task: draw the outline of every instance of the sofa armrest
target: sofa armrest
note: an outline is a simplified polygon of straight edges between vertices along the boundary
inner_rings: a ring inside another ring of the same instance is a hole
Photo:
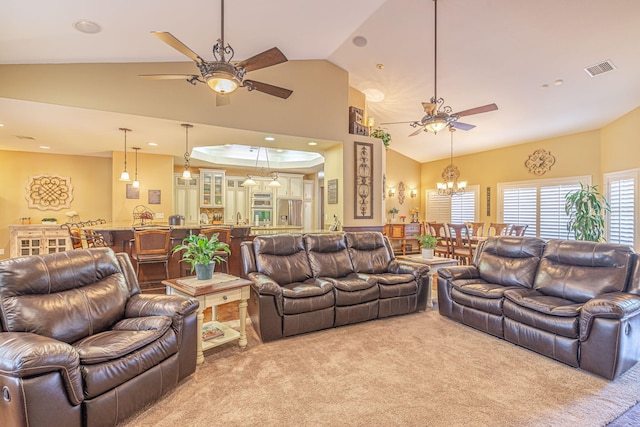
[[[622,292],[615,292],[600,295],[586,302],[582,308],[580,316],[580,341],[586,341],[589,337],[591,326],[596,318],[618,319],[622,319],[636,316],[640,314],[640,296]]]
[[[475,279],[480,277],[479,272],[474,265],[470,265],[466,266],[457,266],[445,267],[438,269],[438,276],[448,281],[451,281],[461,279]]]
[[[405,261],[394,259],[389,264],[387,268],[388,272],[396,274],[411,274],[417,279],[425,275],[430,271],[430,267],[426,265],[413,262],[409,261]]]
[[[277,297],[282,297],[282,287],[274,280],[271,277],[261,273],[249,273],[248,277],[253,283],[254,287],[260,295],[271,295]]]
[[[154,316],[158,315],[163,316],[167,316],[173,318],[182,318],[191,313],[196,311],[199,306],[198,300],[194,298],[186,298],[179,296],[155,294],[138,294],[131,297],[128,301],[126,306],[125,317],[129,318],[134,317]]]
[[[0,375],[20,378],[24,378],[51,372],[60,372],[65,386],[70,403],[75,406],[81,403],[84,399],[82,381],[79,365],[79,356],[77,352],[71,345],[48,337],[26,332],[1,332],[0,337]]]

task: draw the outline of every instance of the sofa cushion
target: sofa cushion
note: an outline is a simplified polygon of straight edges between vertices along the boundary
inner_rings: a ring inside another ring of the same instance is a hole
[[[567,317],[578,317],[583,304],[557,297],[546,295],[535,290],[525,289],[511,289],[504,292],[505,297],[521,307],[525,307],[538,312],[554,316]]]
[[[483,312],[498,316],[502,316],[502,310],[504,299],[502,298],[488,298],[468,293],[464,293],[455,288],[451,289],[451,300],[459,305]],[[464,316],[459,320],[464,321]]]
[[[345,235],[349,252],[353,266],[355,272],[375,274],[386,272],[392,257],[385,244],[383,233],[375,232],[347,232]]]
[[[583,303],[601,294],[612,292],[619,292],[624,290],[633,264],[632,260],[634,256],[633,250],[627,246],[615,244],[568,240],[552,240],[547,243],[535,280],[534,288],[543,294],[556,297],[578,303]]]
[[[503,297],[506,290],[512,289],[516,288],[512,286],[511,287],[493,283],[489,283],[481,279],[459,279],[452,282],[453,288],[462,293],[490,299],[498,299]]]
[[[516,304],[510,300],[505,299],[503,306],[503,312],[505,317],[513,320],[519,323],[524,324],[559,335],[570,338],[577,338],[579,333],[579,316],[565,317],[551,315],[536,311],[530,309]]]
[[[412,295],[416,295],[418,290],[418,286],[416,280],[411,280],[413,281],[402,283],[389,285],[379,282],[380,296],[381,299],[392,298]]]
[[[257,271],[270,277],[281,285],[285,285],[297,282],[303,282],[312,277],[312,272],[304,246],[302,235],[275,235],[273,236],[259,236],[254,239],[253,243],[255,254]]]
[[[158,339],[171,327],[172,319],[166,316],[146,317],[125,319],[115,324],[112,330],[92,335],[74,343],[82,364],[91,364],[100,363],[121,357],[141,348]]]
[[[502,237],[489,237],[484,243],[475,263],[477,267],[480,277],[488,282],[506,286],[520,286],[532,289],[537,268],[544,249],[544,240],[532,237]]]
[[[375,279],[371,278],[364,280],[356,274],[352,274],[342,278],[323,278],[333,284],[334,288],[337,306],[346,306],[359,304],[379,299],[379,288]]]
[[[308,234],[304,236],[304,242],[310,264],[314,277],[330,277],[337,278],[346,276],[354,271],[343,234]]]

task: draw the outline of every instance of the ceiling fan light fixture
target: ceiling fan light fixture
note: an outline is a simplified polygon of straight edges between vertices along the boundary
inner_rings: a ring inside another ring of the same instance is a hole
[[[211,89],[217,93],[222,94],[228,94],[234,92],[242,83],[243,69],[238,70],[232,64],[223,62],[218,62],[216,63],[208,64],[207,69],[203,72],[204,80]]]
[[[448,122],[445,118],[439,117],[435,117],[430,120],[424,125],[425,130],[428,131],[432,132],[436,134],[446,128],[448,124]]]

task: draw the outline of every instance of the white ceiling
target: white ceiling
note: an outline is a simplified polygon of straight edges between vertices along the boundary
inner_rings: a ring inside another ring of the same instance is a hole
[[[636,45],[640,39],[640,1],[634,0],[518,0],[438,0],[438,93],[455,112],[495,102],[500,110],[460,119],[478,127],[455,135],[455,154],[464,154],[600,128],[640,105],[640,56]],[[360,90],[375,88],[385,93],[385,101],[367,105],[377,123],[418,120],[424,115],[420,103],[433,96],[433,0],[332,0],[314,1],[288,0],[232,0],[225,3],[225,37],[238,54],[238,61],[277,45],[290,60],[326,59],[349,71],[351,85]],[[220,34],[219,1],[189,0],[183,2],[152,0],[93,2],[78,0],[3,0],[0,4],[0,64],[185,61],[185,57],[150,35],[149,31],[168,31],[206,59],[211,59],[211,47]],[[0,149],[16,149],[15,135],[37,133],[52,146],[51,152],[102,155],[121,148],[118,142],[95,133],[93,124],[103,120],[118,128],[124,122],[118,114],[0,99]],[[408,138],[413,129],[406,125],[386,125],[392,136],[392,149],[422,162],[449,156],[449,135],[422,134]],[[231,132],[234,143],[264,146],[262,134],[210,127],[206,133]],[[127,124],[138,129],[175,129],[176,122],[142,117],[128,117]],[[83,18],[100,24],[103,31],[95,35],[83,35],[72,28],[72,23]],[[610,59],[618,69],[592,79],[583,68]],[[185,145],[173,142],[170,153],[181,159]],[[351,40],[358,35],[368,39],[366,47],[356,47]],[[164,132],[150,133],[141,140],[162,140]],[[286,137],[279,137],[273,146],[285,144]]]

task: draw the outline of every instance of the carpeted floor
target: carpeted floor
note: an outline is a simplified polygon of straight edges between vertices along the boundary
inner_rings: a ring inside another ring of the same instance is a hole
[[[303,335],[265,344],[260,342],[250,327],[249,346],[243,352],[235,345],[227,345],[206,354],[205,361],[195,373],[153,405],[125,422],[122,426],[225,426],[248,425],[271,426],[371,426],[604,426],[640,400],[640,367],[636,366],[614,382],[607,381],[449,320],[431,310],[410,315],[372,321]]]

